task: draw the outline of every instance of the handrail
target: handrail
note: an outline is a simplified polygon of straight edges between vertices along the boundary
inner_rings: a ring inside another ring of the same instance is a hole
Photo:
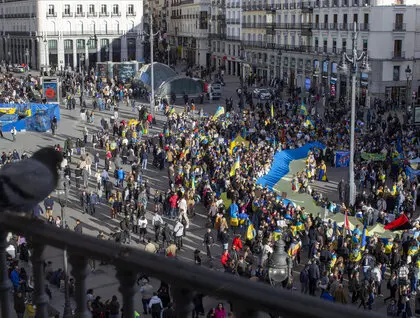
[[[49,225],[39,220],[12,213],[2,212],[0,216],[0,227],[4,232],[8,231],[18,234],[22,234],[29,240],[37,244],[37,246],[48,245],[62,249],[66,248],[72,258],[72,254],[80,257],[104,259],[113,263],[120,270],[126,270],[134,272],[141,272],[165,281],[175,288],[180,288],[184,290],[198,291],[210,296],[216,296],[230,301],[254,312],[261,311],[278,314],[283,317],[334,318],[354,318],[381,317],[375,313],[354,310],[354,307],[339,305],[321,300],[317,298],[295,293],[281,289],[275,289],[265,284],[255,282],[219,272],[212,271],[180,261],[152,254],[136,249],[120,245],[110,241],[99,240],[91,236],[83,235]]]

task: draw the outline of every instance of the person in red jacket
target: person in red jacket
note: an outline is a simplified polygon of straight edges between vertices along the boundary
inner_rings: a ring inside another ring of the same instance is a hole
[[[228,262],[230,258],[230,256],[228,250],[225,250],[222,255],[221,260],[222,265],[226,268],[228,267]]]
[[[236,236],[233,240],[233,241],[232,245],[235,246],[237,251],[241,250],[243,247],[242,242],[240,238],[240,235],[236,235]]]
[[[147,121],[149,122],[150,126],[149,126],[151,129],[152,125],[153,118],[151,113],[150,112],[147,116]]]
[[[176,210],[178,205],[178,195],[175,193],[173,193],[171,197],[169,199],[170,208],[170,212],[169,217],[173,219],[175,219],[177,216]]]

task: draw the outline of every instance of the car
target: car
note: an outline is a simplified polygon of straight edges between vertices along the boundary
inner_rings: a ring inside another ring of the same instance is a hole
[[[25,72],[25,68],[21,66],[17,66],[13,68],[13,71],[17,73],[23,73]]]
[[[260,89],[259,91],[258,98],[262,100],[267,100],[271,99],[271,94],[269,90],[267,89]]]

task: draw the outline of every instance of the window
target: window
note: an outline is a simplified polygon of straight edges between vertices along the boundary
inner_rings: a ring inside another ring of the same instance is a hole
[[[402,57],[402,40],[394,40],[394,48],[393,57]]]
[[[369,24],[369,15],[370,14],[366,13],[364,15],[364,24]]]
[[[358,23],[358,14],[354,14],[353,17],[353,22]]]
[[[134,15],[134,6],[133,4],[129,4],[127,9],[127,13],[130,15]]]
[[[325,38],[323,41],[323,52],[326,53],[327,53],[327,48],[328,42]]]
[[[94,4],[90,4],[89,7],[89,14],[91,15],[95,14],[95,5]]]
[[[88,40],[88,49],[92,50],[93,49],[97,50],[96,49],[96,45],[95,40],[91,39],[93,40]]]
[[[324,24],[328,24],[328,14],[325,14],[324,17]]]
[[[64,7],[64,14],[66,15],[70,15],[70,5],[68,4],[67,3]]]
[[[119,14],[119,6],[118,4],[114,4],[112,8],[112,14],[117,15]]]
[[[318,48],[319,44],[318,38],[315,38],[314,46],[316,50]]]
[[[333,43],[332,41],[333,45],[333,49],[332,47],[333,50],[333,53],[337,53],[337,42],[335,38],[333,38]]]
[[[76,43],[77,50],[78,49],[84,49],[85,47],[85,40],[81,39],[78,39]]]
[[[73,41],[71,40],[64,40],[64,48],[65,50],[69,50],[73,48]]]
[[[363,39],[363,51],[367,51],[368,49],[368,40],[367,39]]]
[[[399,81],[400,79],[400,66],[393,66],[393,81]]]
[[[78,15],[82,15],[83,13],[83,6],[80,4],[79,3],[76,7],[76,14]]]
[[[395,23],[394,30],[404,31],[402,30],[404,30],[403,25],[403,14],[396,14],[395,17]]]
[[[107,5],[106,4],[102,4],[101,7],[101,14],[106,15],[107,13]]]
[[[57,40],[48,40],[48,48],[51,50],[57,49]]]
[[[342,39],[342,51],[344,51],[345,53],[346,49],[347,43],[346,39]]]
[[[347,14],[343,14],[343,24],[347,24],[348,22],[348,15]]]
[[[338,16],[339,15],[335,14],[333,16],[333,23],[336,24],[338,23]]]
[[[53,16],[55,15],[55,10],[54,5],[49,5],[48,8],[48,15]]]

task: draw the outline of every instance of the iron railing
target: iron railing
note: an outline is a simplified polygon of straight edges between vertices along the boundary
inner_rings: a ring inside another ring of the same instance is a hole
[[[134,318],[134,298],[136,291],[136,278],[139,272],[169,283],[177,317],[181,318],[190,317],[192,308],[192,302],[195,292],[231,301],[237,317],[255,318],[262,312],[270,313],[276,317],[287,318],[291,317],[326,318],[355,318],[380,317],[375,312],[356,311],[353,307],[339,305],[301,294],[273,288],[268,285],[234,277],[234,276],[188,264],[184,262],[124,246],[110,241],[100,240],[93,237],[54,227],[37,220],[11,213],[1,212],[0,217],[0,294],[2,318],[11,318],[13,307],[11,301],[11,287],[6,260],[7,232],[24,235],[31,244],[35,294],[34,300],[36,305],[37,318],[48,318],[48,298],[45,292],[44,260],[44,250],[46,246],[52,246],[67,251],[75,280],[75,299],[77,304],[75,317],[80,318],[92,317],[87,307],[86,290],[86,278],[88,274],[88,259],[104,260],[115,266],[123,298],[124,318]]]

